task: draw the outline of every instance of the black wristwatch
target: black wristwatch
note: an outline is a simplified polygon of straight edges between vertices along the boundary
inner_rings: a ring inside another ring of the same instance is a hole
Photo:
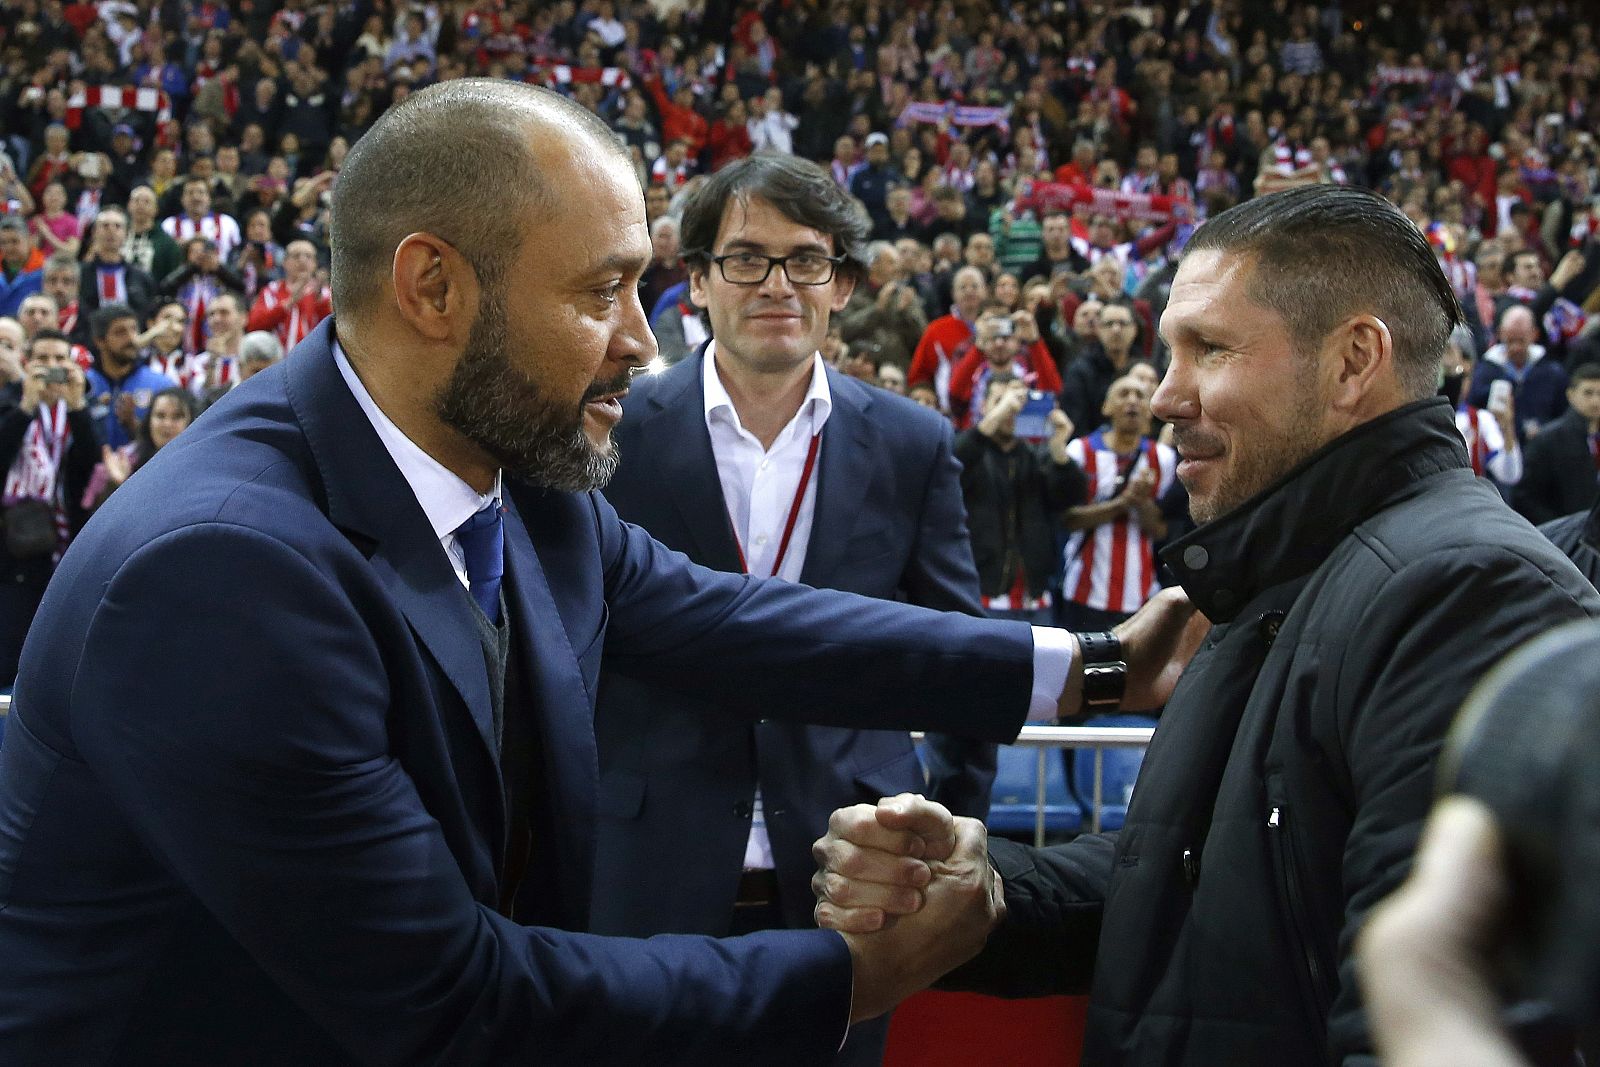
[[[1109,630],[1077,634],[1083,665],[1083,705],[1081,715],[1115,711],[1120,707],[1126,686],[1127,667],[1120,638]]]

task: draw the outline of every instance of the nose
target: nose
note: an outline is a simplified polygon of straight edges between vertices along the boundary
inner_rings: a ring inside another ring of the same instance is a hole
[[[658,347],[641,302],[637,288],[632,286],[625,286],[626,293],[622,297],[622,315],[618,330],[613,336],[609,354],[611,358],[623,361],[635,369],[641,368],[653,361],[658,355]]]
[[[796,290],[787,273],[787,264],[780,264],[774,263],[763,282],[757,287],[763,295],[776,298],[791,296]]]
[[[1183,368],[1185,362],[1175,354],[1170,363],[1168,369],[1151,398],[1151,411],[1154,416],[1166,422],[1178,422],[1198,418],[1200,411],[1198,400],[1194,395],[1187,373]]]

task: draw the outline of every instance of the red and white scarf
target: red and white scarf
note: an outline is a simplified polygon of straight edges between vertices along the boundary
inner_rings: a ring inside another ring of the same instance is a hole
[[[9,506],[23,500],[39,500],[51,506],[57,534],[57,549],[53,557],[58,560],[68,541],[69,529],[63,503],[60,470],[71,435],[68,419],[68,407],[65,400],[58,400],[50,406],[41,405],[25,433],[21,450],[6,475],[0,505]]]

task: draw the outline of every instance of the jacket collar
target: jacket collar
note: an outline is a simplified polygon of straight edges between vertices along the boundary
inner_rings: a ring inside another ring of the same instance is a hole
[[[739,553],[733,539],[705,419],[702,370],[705,344],[692,355],[663,373],[658,387],[651,391],[643,418],[661,422],[659,435],[650,435],[663,446],[651,450],[660,465],[661,484],[682,487],[683,491],[672,493],[674,504],[694,544],[696,560],[721,571],[739,571]],[[801,581],[809,585],[825,584],[841,560],[857,520],[865,510],[861,505],[862,492],[871,485],[880,454],[879,432],[869,411],[875,401],[871,389],[826,366],[832,409],[824,427],[818,465],[816,503]]]
[[[1214,622],[1226,623],[1261,591],[1313,572],[1354,528],[1415,483],[1440,472],[1470,467],[1448,400],[1436,397],[1406,405],[1349,431],[1303,461],[1268,488],[1232,512],[1169,545],[1161,554],[1200,610]]]

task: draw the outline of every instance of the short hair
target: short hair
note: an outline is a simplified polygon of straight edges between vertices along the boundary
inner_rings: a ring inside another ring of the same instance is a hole
[[[70,271],[76,275],[80,273],[80,265],[77,259],[69,252],[58,252],[46,259],[44,266],[44,276],[65,271]]]
[[[681,231],[685,260],[703,265],[709,260],[727,206],[731,200],[744,204],[757,197],[766,201],[791,221],[830,236],[834,241],[834,254],[846,257],[840,269],[854,279],[865,274],[864,245],[872,227],[864,209],[838,185],[827,171],[811,161],[782,153],[760,152],[726,165],[707,179],[683,207]]]
[[[542,180],[529,143],[529,120],[539,113],[555,114],[565,126],[588,134],[594,144],[623,158],[623,148],[605,124],[585,108],[549,90],[498,79],[464,78],[429,86],[388,110],[348,151],[334,190],[329,243],[332,249],[331,289],[336,310],[349,315],[371,303],[388,277],[395,247],[412,232],[428,232],[449,243],[469,262],[487,288],[497,286],[521,244],[527,206],[553,209],[555,196]]]
[[[884,240],[874,240],[867,245],[864,254],[865,262],[869,265],[875,264],[880,257],[886,253],[898,255],[898,251],[892,242]]]
[[[1197,251],[1216,251],[1249,257],[1254,263],[1248,298],[1282,317],[1298,353],[1309,356],[1344,319],[1363,312],[1378,316],[1390,330],[1398,380],[1407,396],[1418,400],[1436,391],[1438,369],[1452,329],[1464,320],[1458,301],[1428,241],[1407,216],[1379,194],[1353,187],[1318,184],[1287,190],[1246,201],[1212,218],[1196,231],[1184,251],[1185,257]]]
[[[94,311],[90,320],[91,335],[95,338],[103,338],[107,336],[111,327],[115,322],[125,318],[133,318],[136,323],[140,320],[133,308],[124,303],[110,303],[103,305]]]
[[[57,341],[68,345],[70,350],[71,341],[67,334],[56,328],[46,327],[37,331],[27,344],[26,352],[27,358],[32,358],[35,346],[42,341]]]
[[[283,357],[283,346],[276,334],[269,331],[253,331],[245,334],[240,343],[238,355],[240,362],[274,364]]]
[[[248,315],[250,305],[243,293],[232,289],[222,289],[212,298],[210,303],[214,305],[218,299],[227,299],[234,304],[235,310],[242,315]]]
[[[1587,381],[1600,381],[1600,362],[1591,361],[1582,364],[1574,369],[1570,376],[1569,383],[1569,389]]]

